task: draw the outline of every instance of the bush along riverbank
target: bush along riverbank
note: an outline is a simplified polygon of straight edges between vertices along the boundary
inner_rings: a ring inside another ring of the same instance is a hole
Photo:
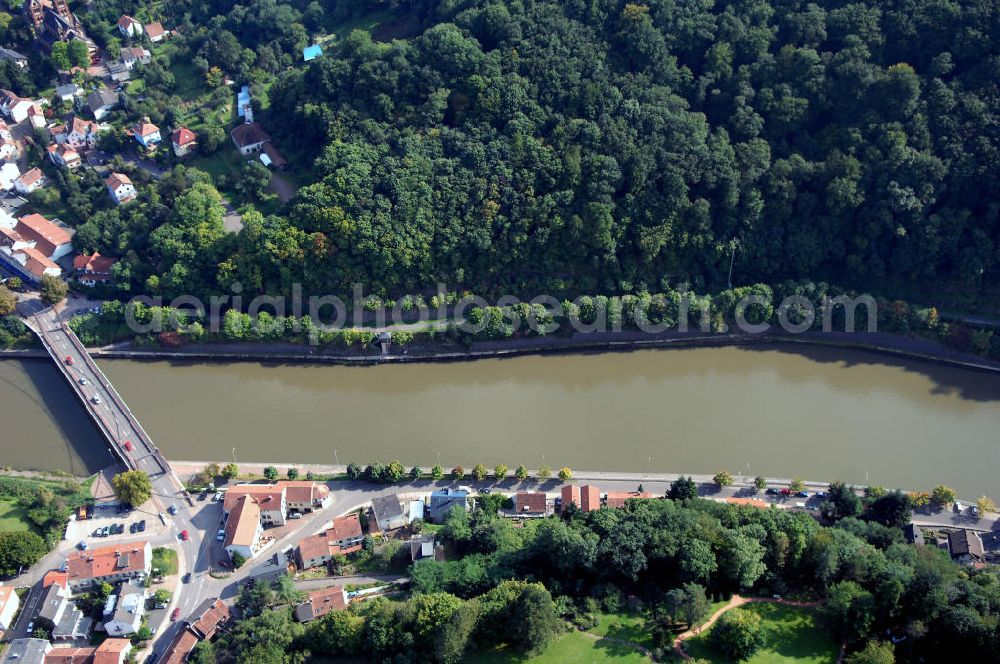
[[[552,306],[522,303],[504,306],[473,304],[473,295],[451,293],[443,296],[451,318],[420,323],[405,323],[384,327],[351,327],[327,330],[308,316],[280,316],[264,310],[253,316],[230,308],[213,322],[204,314],[133,302],[107,301],[98,313],[88,313],[73,319],[70,324],[87,346],[104,346],[130,340],[133,349],[170,349],[188,345],[261,344],[287,344],[291,353],[298,346],[308,346],[316,351],[368,355],[383,331],[389,331],[394,350],[432,353],[467,350],[474,342],[539,339],[549,337],[580,340],[579,330],[593,330],[595,340],[600,334],[633,332],[629,339],[656,338],[649,326],[657,326],[662,330],[683,330],[681,321],[687,319],[687,329],[709,335],[720,335],[736,329],[739,315],[750,325],[761,326],[784,324],[805,332],[822,332],[826,321],[834,331],[845,329],[845,306],[829,306],[827,300],[843,296],[854,299],[860,295],[820,283],[788,282],[775,286],[760,284],[703,295],[681,290],[620,296],[584,296]],[[935,307],[920,307],[903,301],[874,298],[878,332],[930,340],[955,351],[1000,360],[1000,337],[991,329],[942,320]],[[389,320],[392,308],[402,311],[404,322],[420,303],[409,299],[409,306],[375,300]],[[869,305],[861,304],[855,308],[855,330],[867,330]],[[127,322],[131,319],[148,332],[137,333]],[[373,301],[369,299],[365,304],[369,312]]]

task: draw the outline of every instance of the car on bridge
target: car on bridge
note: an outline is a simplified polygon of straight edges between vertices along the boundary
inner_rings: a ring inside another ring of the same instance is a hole
[[[84,386],[89,384],[88,378],[82,377],[78,380],[79,384]]]
[[[125,450],[129,452],[133,451],[133,446],[131,442],[127,440],[126,440],[123,445]]]
[[[71,366],[74,364],[74,360],[72,356],[66,356],[65,358],[65,362],[66,364]]]
[[[96,395],[91,398],[92,403],[96,404],[100,404],[102,401],[100,397]]]

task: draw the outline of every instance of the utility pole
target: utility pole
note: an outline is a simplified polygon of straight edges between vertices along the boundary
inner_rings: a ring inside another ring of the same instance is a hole
[[[235,454],[236,446],[233,446],[232,451],[232,455],[234,464],[238,463],[237,462],[236,456]]]

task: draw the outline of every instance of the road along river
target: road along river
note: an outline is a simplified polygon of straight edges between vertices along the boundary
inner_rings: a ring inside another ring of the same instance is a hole
[[[406,464],[506,463],[597,470],[710,473],[726,466],[733,473],[872,483],[920,489],[947,482],[968,498],[989,492],[1000,499],[1000,379],[995,375],[841,349],[772,346],[652,350],[594,355],[530,356],[477,362],[356,367],[246,363],[230,364],[104,360],[99,363],[157,444],[169,459],[229,459],[235,446],[237,460],[324,464],[400,459]],[[52,441],[10,456],[5,442],[1,462],[10,466],[48,466]],[[6,398],[23,387],[1,382],[0,409],[6,422],[18,415]],[[28,415],[32,430],[45,427],[54,436],[51,417],[38,407]],[[66,389],[60,409],[85,419]],[[0,370],[11,373],[27,363],[2,362]],[[93,444],[92,435],[73,443],[79,450]]]

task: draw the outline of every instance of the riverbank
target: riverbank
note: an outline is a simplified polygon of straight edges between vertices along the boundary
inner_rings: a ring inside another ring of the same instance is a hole
[[[684,348],[762,345],[786,343],[866,351],[905,359],[916,360],[1000,374],[1000,361],[954,350],[940,343],[919,337],[877,332],[807,332],[796,334],[773,330],[758,334],[725,334],[671,331],[655,334],[634,331],[576,334],[570,337],[545,337],[475,342],[466,348],[453,344],[415,346],[399,352],[341,353],[328,349],[283,342],[267,343],[189,344],[174,348],[137,348],[131,341],[88,349],[94,358],[145,360],[188,360],[195,361],[312,363],[357,366],[443,362],[458,362],[530,355],[617,352],[655,348]],[[30,358],[47,356],[43,351],[17,350],[0,352],[0,357]]]

